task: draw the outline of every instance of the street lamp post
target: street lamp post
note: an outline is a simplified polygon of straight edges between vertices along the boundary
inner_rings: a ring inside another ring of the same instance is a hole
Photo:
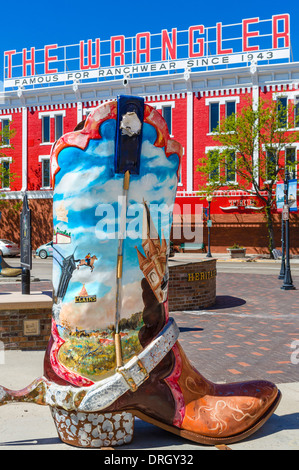
[[[207,222],[208,232],[208,249],[206,257],[212,257],[210,249],[210,236],[211,220],[211,216],[210,218],[211,212],[210,212],[212,197],[210,194],[208,197],[207,195],[208,207],[208,218]]]
[[[289,172],[287,167],[285,172],[284,189],[284,199],[283,218],[285,222],[285,272],[283,284],[281,289],[287,290],[291,290],[295,289],[292,279],[290,265],[290,261],[289,238],[289,213],[288,196],[288,192]]]
[[[282,213],[281,222],[281,242],[282,252],[281,265],[280,272],[278,278],[279,279],[284,279],[285,275],[285,223],[284,218]]]

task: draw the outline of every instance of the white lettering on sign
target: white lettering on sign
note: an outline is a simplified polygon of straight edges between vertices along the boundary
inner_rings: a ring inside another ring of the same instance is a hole
[[[213,28],[202,25],[190,26],[188,30],[180,31],[173,27],[171,32],[164,29],[159,33],[142,32],[133,37],[128,38],[123,35],[114,36],[107,40],[94,39],[96,40],[81,41],[77,44],[65,46],[54,44],[47,45],[40,49],[32,47],[28,50],[24,48],[21,52],[11,50],[4,52],[4,87],[29,87],[61,82],[71,82],[75,80],[118,78],[126,75],[162,73],[170,73],[187,69],[192,70],[215,66],[225,67],[229,64],[247,64],[253,61],[267,63],[271,60],[290,59],[290,19],[288,14],[274,15],[271,19],[263,20],[263,28],[268,27],[267,33],[259,34],[259,18],[244,19],[240,24],[225,25],[226,39],[222,36],[223,26],[219,21]]]
[[[254,204],[254,202],[250,199],[240,199],[236,200],[230,199],[229,201],[229,205],[231,206],[244,207],[249,206],[253,206]]]

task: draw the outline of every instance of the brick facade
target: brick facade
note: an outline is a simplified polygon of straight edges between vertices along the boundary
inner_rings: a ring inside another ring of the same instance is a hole
[[[55,115],[62,115],[63,133],[72,132],[80,120],[84,119],[92,109],[104,102],[115,98],[120,94],[128,94],[144,96],[146,103],[155,107],[161,114],[166,106],[171,107],[171,136],[182,144],[184,150],[176,202],[182,209],[184,204],[202,204],[206,209],[207,201],[198,197],[197,190],[204,179],[197,170],[199,159],[212,147],[216,147],[218,143],[213,140],[209,127],[210,117],[210,103],[219,102],[220,118],[224,116],[227,102],[231,101],[235,103],[237,113],[241,110],[248,98],[255,96],[272,101],[278,93],[282,93],[294,104],[299,97],[299,65],[295,63],[259,66],[254,77],[246,67],[237,69],[213,70],[192,73],[187,80],[179,74],[157,77],[154,82],[151,77],[132,80],[126,88],[120,80],[80,85],[79,93],[71,85],[27,90],[19,99],[15,91],[7,92],[3,103],[0,107],[0,120],[11,117],[11,127],[17,131],[11,142],[14,148],[4,148],[5,155],[12,158],[11,169],[17,176],[10,186],[10,191],[4,191],[4,198],[14,201],[20,201],[24,190],[28,190],[28,197],[34,213],[33,220],[33,248],[52,240],[52,188],[44,188],[42,178],[42,159],[50,157],[51,147],[55,140]],[[237,199],[243,203],[249,198],[259,205],[258,200],[251,194],[234,190],[228,192],[218,191],[211,204],[211,216],[213,223],[211,239],[212,250],[216,252],[223,251],[232,244],[237,243],[246,247],[248,253],[265,253],[268,249],[267,229],[263,210],[253,210],[243,205],[234,210],[227,210],[231,200]],[[10,205],[1,209],[0,236],[19,241],[19,211],[15,215]],[[293,253],[299,253],[299,216],[295,212],[291,217],[291,249]],[[42,137],[42,118],[46,115],[50,117],[50,142],[44,143]],[[273,206],[275,223],[276,245],[280,247],[280,216]],[[299,143],[294,143],[296,160],[298,160]],[[207,230],[204,224],[203,243],[207,243]],[[280,159],[286,158],[283,151]]]

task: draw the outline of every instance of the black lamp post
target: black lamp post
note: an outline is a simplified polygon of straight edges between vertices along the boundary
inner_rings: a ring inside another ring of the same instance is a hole
[[[284,218],[282,213],[281,222],[281,242],[282,252],[281,265],[280,272],[278,278],[279,279],[284,279],[285,275],[285,232],[284,227],[285,229],[285,223]]]
[[[211,205],[212,197],[210,194],[208,197],[207,195],[208,207],[208,218],[207,222],[208,232],[208,249],[206,257],[212,257],[210,249],[210,233],[211,223],[211,219],[210,214],[211,216],[210,209]]]
[[[282,216],[285,222],[285,272],[283,284],[281,289],[288,290],[294,290],[295,288],[293,284],[291,273],[290,262],[289,238],[289,215],[288,194],[289,170],[286,168],[285,174],[284,187],[284,205],[283,212]]]

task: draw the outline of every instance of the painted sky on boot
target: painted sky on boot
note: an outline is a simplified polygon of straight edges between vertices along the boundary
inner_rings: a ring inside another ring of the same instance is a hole
[[[54,213],[62,202],[67,213],[68,222],[59,221],[55,215],[54,220],[54,227],[71,233],[72,243],[56,246],[65,258],[74,253],[75,259],[84,259],[88,252],[97,256],[93,272],[85,265],[74,272],[63,303],[72,302],[84,284],[89,295],[97,295],[97,299],[108,297],[115,301],[116,265],[120,216],[123,190],[123,176],[114,174],[114,158],[115,146],[114,141],[116,120],[108,120],[102,124],[100,131],[102,139],[90,141],[85,151],[71,147],[61,150],[58,160],[61,169],[56,176],[54,199]],[[135,245],[143,252],[142,245],[143,198],[154,210],[153,218],[161,237],[161,230],[158,222],[160,209],[165,215],[164,221],[169,220],[169,226],[164,226],[164,236],[168,239],[171,220],[168,210],[174,202],[177,183],[178,158],[175,154],[167,158],[163,149],[153,146],[157,136],[155,128],[148,124],[144,124],[141,157],[140,174],[131,176],[128,200],[130,210],[128,214],[127,235],[124,241],[123,283],[126,287],[125,296],[140,297],[140,282],[143,276],[140,270]],[[60,273],[60,268],[54,259],[53,268],[53,284],[57,286]]]

